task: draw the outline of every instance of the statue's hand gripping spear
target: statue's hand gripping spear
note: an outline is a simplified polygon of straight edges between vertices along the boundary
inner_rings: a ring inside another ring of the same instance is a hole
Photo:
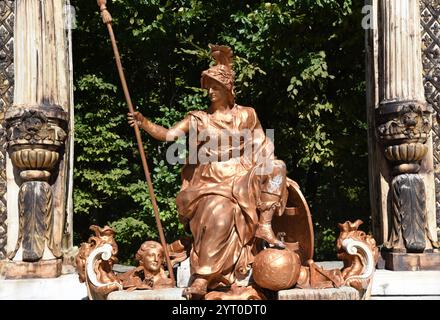
[[[144,150],[139,128],[135,121],[134,129],[139,151],[141,158],[144,171],[154,212],[156,223],[160,238],[161,244],[164,249],[167,265],[170,277],[175,284],[174,274],[169,255],[168,248],[166,243],[160,218],[155,195]],[[113,49],[119,75],[126,100],[130,113],[134,114],[134,110],[129,91],[127,85],[118,49],[112,27],[112,18],[106,7],[106,0],[97,0],[97,3],[100,9],[103,22],[107,26]]]

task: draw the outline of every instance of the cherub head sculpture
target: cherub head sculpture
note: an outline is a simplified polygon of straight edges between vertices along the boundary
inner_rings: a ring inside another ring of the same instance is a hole
[[[139,262],[140,266],[143,266],[145,272],[154,275],[158,274],[161,270],[162,264],[164,260],[164,250],[162,246],[158,242],[152,241],[145,241],[141,246],[137,252],[135,257]]]
[[[164,270],[162,265],[165,256],[163,247],[158,242],[152,241],[145,241],[140,247],[135,256],[135,259],[140,262],[138,267],[119,276],[123,284],[124,289],[132,290],[141,289],[150,289],[171,288],[175,286],[173,280],[168,277]]]

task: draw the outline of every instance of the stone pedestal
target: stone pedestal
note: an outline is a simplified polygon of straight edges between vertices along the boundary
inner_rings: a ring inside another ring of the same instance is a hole
[[[389,270],[412,271],[440,270],[440,253],[435,253],[413,254],[408,253],[388,252],[383,252],[382,255],[385,261],[385,268]]]
[[[283,290],[278,292],[277,297],[278,300],[360,300],[359,292],[355,289],[350,287],[340,287],[342,288],[320,289],[297,289]],[[149,290],[138,290],[130,292],[126,291],[116,291],[109,294],[106,300],[187,300],[182,297],[183,288],[173,288],[171,289]]]
[[[36,262],[25,262],[21,261],[17,262],[7,261],[7,260],[0,262],[0,268],[2,276],[6,279],[20,279],[43,278],[51,278],[60,277],[62,270],[62,259],[55,259],[51,260],[43,260]]]
[[[147,290],[138,290],[130,292],[126,291],[118,291],[112,292],[108,295],[107,300],[187,300],[182,296],[183,288],[171,288],[169,289]]]
[[[278,292],[277,300],[360,300],[360,296],[359,291],[351,287],[343,287],[339,288],[319,289],[297,289],[283,290]]]

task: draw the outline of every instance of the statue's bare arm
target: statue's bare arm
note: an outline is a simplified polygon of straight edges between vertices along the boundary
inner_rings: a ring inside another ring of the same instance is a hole
[[[186,135],[189,131],[189,118],[187,117],[168,129],[162,126],[156,124],[151,121],[143,116],[140,112],[134,112],[133,114],[129,113],[128,116],[128,121],[131,126],[134,126],[137,121],[138,126],[144,130],[154,138],[160,141],[174,141],[180,137]]]

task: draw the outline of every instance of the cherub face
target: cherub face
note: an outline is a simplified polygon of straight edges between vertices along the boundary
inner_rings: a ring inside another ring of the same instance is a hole
[[[158,273],[161,267],[162,263],[164,257],[163,252],[160,248],[148,248],[142,258],[143,264],[145,269],[154,274]]]

